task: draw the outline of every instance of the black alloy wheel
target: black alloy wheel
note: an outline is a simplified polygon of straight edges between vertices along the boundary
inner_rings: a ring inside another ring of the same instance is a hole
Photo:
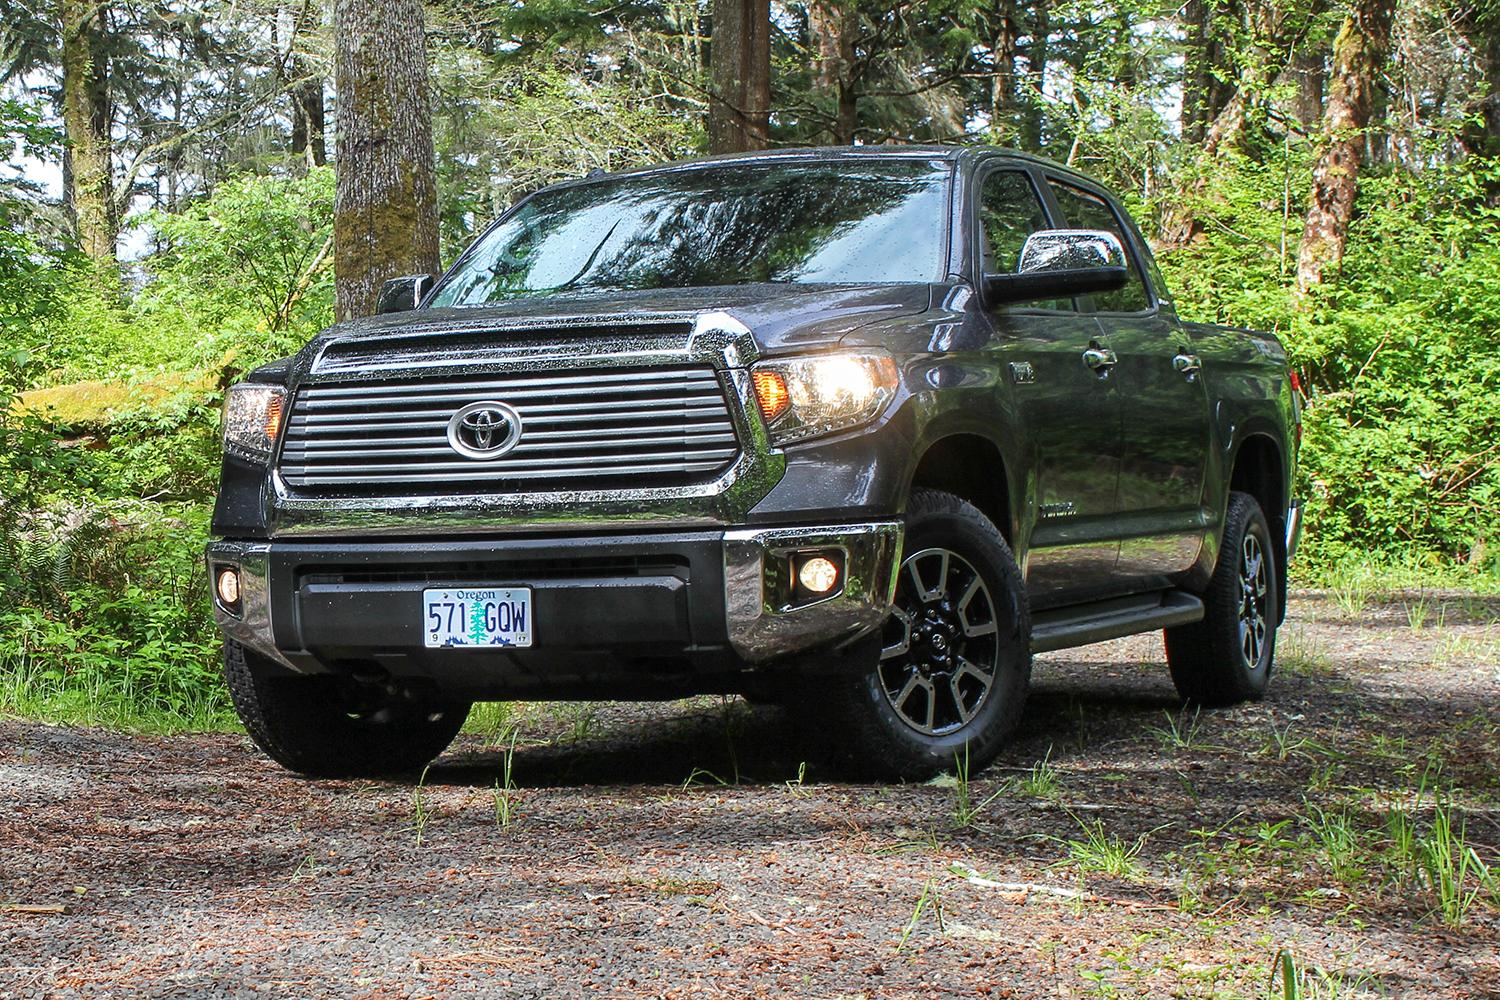
[[[982,576],[960,553],[934,546],[905,557],[898,578],[892,615],[885,628],[879,670],[882,691],[890,707],[904,723],[923,735],[944,735],[970,722],[986,703],[994,684],[1000,649],[995,604]]]
[[[919,781],[966,764],[974,774],[992,761],[1019,722],[1031,677],[1029,608],[1020,572],[1001,533],[984,514],[962,498],[935,490],[916,489],[908,504],[904,556],[896,577],[892,611],[879,637],[880,649],[871,648],[865,672],[834,685],[816,704],[816,716],[804,711],[848,773]]]

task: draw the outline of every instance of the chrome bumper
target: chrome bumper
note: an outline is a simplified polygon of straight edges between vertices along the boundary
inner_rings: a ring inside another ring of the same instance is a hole
[[[838,525],[743,529],[707,534],[701,542],[723,552],[723,623],[731,649],[744,661],[761,662],[820,646],[834,645],[863,636],[884,622],[891,608],[904,534],[903,523],[895,520]],[[209,544],[206,556],[211,581],[218,567],[238,567],[240,578],[240,606],[231,610],[213,599],[216,622],[227,637],[284,666],[301,670],[277,647],[272,608],[291,609],[281,631],[299,623],[296,610],[283,593],[279,605],[271,593],[272,542],[220,541]],[[814,599],[799,591],[792,571],[792,556],[812,550],[835,551],[843,555],[843,578],[832,595]],[[711,589],[701,599],[718,604],[719,596],[713,583],[698,583]],[[601,645],[608,646],[612,637],[603,634]]]
[[[1303,500],[1295,499],[1291,501],[1287,511],[1286,520],[1285,551],[1288,564],[1294,556],[1299,543],[1303,527]]]
[[[211,597],[217,624],[226,636],[284,666],[292,666],[275,646],[272,624],[269,588],[269,543],[253,542],[214,542],[208,546],[206,556],[211,590],[218,566],[238,567],[240,580],[240,605],[238,614],[225,609],[215,597]]]
[[[890,614],[905,528],[899,520],[835,526],[734,530],[724,534],[726,624],[731,645],[746,661],[759,662],[821,645],[849,641],[879,627]],[[845,568],[842,584],[834,594],[811,603],[794,603],[795,582],[792,578],[791,556],[812,549],[836,549],[844,552]]]

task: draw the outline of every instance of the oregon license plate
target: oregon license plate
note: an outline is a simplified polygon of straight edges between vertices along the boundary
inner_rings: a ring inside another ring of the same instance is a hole
[[[490,589],[455,589],[429,589],[423,591],[424,629],[425,646],[429,648],[448,647],[531,647],[533,626],[530,588]]]

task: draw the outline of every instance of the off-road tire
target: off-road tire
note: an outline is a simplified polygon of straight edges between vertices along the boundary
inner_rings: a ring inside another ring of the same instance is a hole
[[[470,702],[440,702],[409,690],[392,696],[379,706],[361,713],[349,711],[348,682],[332,676],[283,676],[265,668],[258,654],[230,640],[224,645],[224,671],[234,706],[253,742],[269,757],[289,770],[316,777],[368,777],[416,772],[446,750],[468,716]]]
[[[1174,686],[1186,702],[1207,706],[1223,706],[1262,698],[1273,669],[1276,626],[1280,619],[1278,565],[1268,523],[1254,496],[1234,491],[1229,496],[1223,541],[1214,575],[1202,596],[1206,613],[1201,621],[1164,630],[1166,654]],[[1246,579],[1247,545],[1260,552],[1261,574],[1258,582]],[[1245,651],[1246,633],[1242,626],[1253,634],[1256,622],[1246,618],[1258,618],[1260,638],[1255,644],[1253,658]]]
[[[1031,666],[1029,605],[1020,571],[1002,534],[986,516],[966,501],[942,491],[915,489],[908,505],[902,567],[898,576],[897,609],[883,632],[882,647],[864,674],[836,680],[816,705],[829,734],[833,759],[845,773],[888,779],[923,780],[963,764],[974,774],[993,760],[1019,722],[1029,687]],[[932,637],[944,627],[942,620],[929,623],[929,640],[917,640],[909,608],[942,616],[949,586],[967,590],[977,576],[989,605],[993,633],[970,639],[970,617],[983,613],[973,603],[979,592],[945,625],[951,630],[940,650]],[[986,660],[993,669],[989,685],[966,721],[958,708],[959,690],[974,691],[972,674],[947,689],[952,703],[939,691],[955,674],[923,673],[945,651],[959,659]],[[919,694],[955,708],[953,727],[940,732],[919,732],[919,723],[935,729],[936,713],[926,711],[927,701],[914,704]],[[912,684],[912,677],[925,676],[931,687],[910,691],[903,711],[923,718],[910,724],[887,692],[896,687],[906,690],[902,677]],[[913,559],[924,559],[925,581],[910,576]],[[946,595],[944,599],[922,597],[929,582]],[[920,554],[946,551],[958,561]],[[906,652],[891,654],[904,634]]]

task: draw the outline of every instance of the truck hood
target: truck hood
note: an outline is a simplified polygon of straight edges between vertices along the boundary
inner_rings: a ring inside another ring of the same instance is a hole
[[[762,354],[828,344],[872,323],[923,312],[930,307],[933,287],[927,284],[873,285],[804,285],[781,283],[644,291],[577,293],[525,299],[478,307],[426,309],[348,321],[327,329],[310,346],[315,354],[332,345],[358,342],[361,354],[377,350],[382,340],[411,342],[416,337],[428,343],[448,336],[471,343],[475,335],[492,331],[498,336],[541,328],[553,339],[576,327],[581,336],[624,325],[691,323],[701,314],[715,311],[729,314],[750,329]]]

